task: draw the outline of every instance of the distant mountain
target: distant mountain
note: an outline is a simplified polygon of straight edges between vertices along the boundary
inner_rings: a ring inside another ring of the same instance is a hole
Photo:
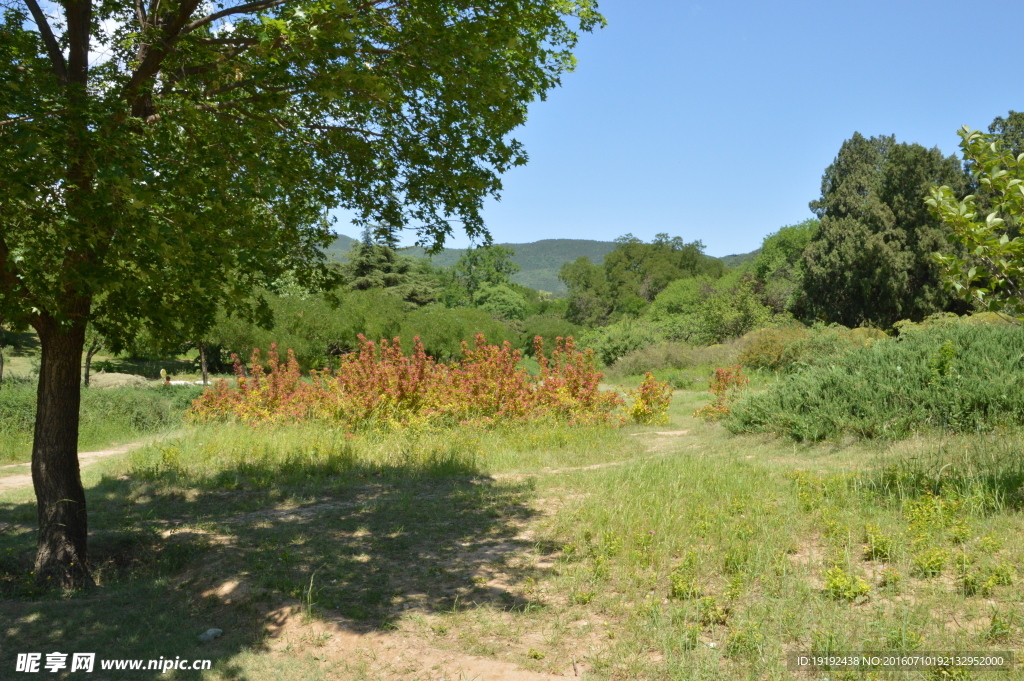
[[[743,254],[736,254],[725,256],[720,258],[727,267],[734,267],[752,262],[762,250],[759,248],[754,251]]]
[[[564,263],[575,261],[579,257],[587,257],[596,264],[602,263],[605,256],[615,248],[616,243],[608,241],[569,239],[548,239],[534,242],[517,244],[511,243],[499,244],[512,248],[515,252],[514,260],[522,270],[511,278],[514,282],[536,289],[561,294],[568,292],[565,286],[558,278],[558,273]],[[448,249],[429,257],[421,247],[402,248],[401,253],[417,258],[430,257],[436,266],[447,267],[454,265],[466,249]],[[340,234],[327,252],[330,257],[342,257],[356,240]],[[727,266],[735,266],[752,260],[759,251],[751,253],[722,257]]]
[[[346,253],[357,240],[348,236],[338,234],[336,237],[335,241],[328,247],[326,252],[328,256],[336,259]]]

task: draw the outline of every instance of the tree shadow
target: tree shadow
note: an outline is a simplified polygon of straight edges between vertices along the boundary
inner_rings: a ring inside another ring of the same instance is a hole
[[[92,362],[91,368],[95,371],[103,370],[108,373],[120,373],[137,375],[154,380],[161,377],[160,372],[163,368],[170,375],[197,373],[199,371],[198,362],[194,360],[172,358],[158,360],[123,358],[116,357]]]
[[[390,629],[404,616],[484,605],[511,611],[542,607],[523,598],[516,585],[539,571],[514,560],[530,543],[518,537],[533,514],[526,502],[533,491],[531,483],[497,481],[449,458],[418,466],[346,467],[344,471],[307,466],[307,484],[294,485],[298,470],[282,474],[280,466],[253,464],[192,485],[173,470],[148,474],[144,480],[105,477],[87,492],[91,516],[91,555],[98,588],[68,595],[37,589],[31,582],[35,508],[29,504],[0,503],[0,617],[7,631],[0,653],[0,670],[13,669],[18,652],[96,652],[98,659],[208,659],[229,678],[244,678],[244,671],[232,661],[240,652],[266,649],[267,614],[283,605],[295,605],[314,618],[341,620],[349,630],[362,633]],[[224,629],[224,635],[207,644],[195,638],[209,627]],[[132,671],[133,679],[168,678],[157,670]],[[177,671],[177,678],[198,678],[199,672]]]

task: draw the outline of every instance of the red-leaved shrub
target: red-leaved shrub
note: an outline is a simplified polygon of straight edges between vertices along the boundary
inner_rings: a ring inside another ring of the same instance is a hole
[[[506,342],[502,346],[488,345],[480,334],[472,347],[463,342],[463,358],[455,364],[439,363],[425,353],[422,344],[415,337],[412,355],[404,356],[398,339],[376,343],[360,336],[360,350],[345,356],[337,370],[312,371],[309,380],[303,379],[291,350],[282,364],[275,345],[271,346],[266,370],[261,366],[259,349],[253,352],[250,375],[245,377],[241,362],[234,356],[237,388],[222,380],[196,400],[189,415],[196,421],[234,418],[247,422],[280,421],[290,422],[320,418],[337,420],[351,427],[480,423],[548,418],[577,423],[601,423],[622,421],[616,413],[624,403],[616,393],[598,390],[602,375],[596,368],[592,350],[578,351],[572,338],[558,338],[551,356],[545,355],[541,337],[535,338],[535,356],[541,368],[536,377],[517,366],[522,356]]]

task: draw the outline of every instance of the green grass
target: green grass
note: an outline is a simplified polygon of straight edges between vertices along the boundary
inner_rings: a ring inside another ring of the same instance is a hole
[[[708,396],[705,392],[677,391],[669,424],[650,428],[588,428],[538,424],[505,429],[346,434],[320,424],[254,429],[230,424],[190,428],[185,434],[85,469],[97,591],[64,595],[39,590],[30,582],[34,515],[30,490],[0,497],[0,615],[7,633],[0,669],[16,649],[102,650],[112,657],[189,656],[216,660],[204,679],[376,679],[405,669],[368,639],[351,650],[334,650],[330,638],[365,632],[515,664],[528,669],[598,679],[790,679],[784,654],[797,650],[1006,650],[1022,645],[1021,584],[1022,441],[1018,432],[963,435],[935,433],[898,442],[801,444],[767,435],[734,436],[720,425],[697,422],[690,415]],[[296,628],[276,639],[267,629],[283,604],[303,613]],[[910,671],[897,674],[828,674],[831,679],[941,679]],[[194,637],[211,625],[225,630],[225,636],[203,647]],[[151,674],[140,678],[200,678]]]
[[[82,452],[117,443],[123,443],[180,426],[184,412],[201,392],[202,387],[173,386],[166,388],[116,388],[103,390],[83,389],[82,396],[79,445]],[[36,386],[32,381],[7,382],[0,390],[0,464],[29,461],[35,414]]]

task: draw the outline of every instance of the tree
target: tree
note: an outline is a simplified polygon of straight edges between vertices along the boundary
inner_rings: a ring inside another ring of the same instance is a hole
[[[520,266],[513,261],[515,252],[511,247],[500,245],[485,245],[477,247],[468,248],[452,268],[453,275],[468,294],[470,300],[475,302],[478,291],[485,286],[499,286],[509,284],[511,276],[520,271]]]
[[[760,251],[752,263],[751,271],[757,282],[761,299],[777,314],[790,312],[799,317],[804,315],[804,303],[802,292],[804,273],[804,264],[803,255],[807,245],[817,232],[820,224],[817,219],[809,219],[798,224],[784,227],[764,238]]]
[[[1024,238],[1019,234],[1024,210],[1024,153],[1004,143],[998,135],[981,133],[964,126],[959,132],[964,157],[975,176],[979,190],[985,194],[985,209],[979,209],[977,195],[971,194],[959,199],[955,189],[945,185],[933,188],[925,202],[934,215],[948,226],[950,241],[963,248],[961,252],[937,253],[935,258],[942,268],[948,287],[962,298],[975,301],[983,308],[1015,317],[1024,316]]]
[[[613,309],[607,293],[608,286],[602,266],[592,263],[588,257],[582,256],[570,263],[564,263],[560,269],[558,277],[567,286],[569,302],[565,316],[568,321],[584,326],[594,326],[606,324]]]
[[[253,0],[249,2],[151,2],[64,0],[41,8],[37,0],[16,0],[0,22],[0,269],[0,313],[36,328],[42,351],[32,469],[38,507],[37,579],[69,587],[88,585],[87,518],[76,453],[82,352],[89,320],[114,344],[137,327],[184,340],[200,338],[221,304],[254,316],[267,306],[249,293],[291,270],[301,279],[323,270],[322,250],[331,241],[326,212],[340,206],[354,211],[360,224],[381,223],[393,231],[412,225],[424,242],[438,248],[457,221],[470,236],[486,236],[480,210],[485,197],[499,194],[501,173],[527,159],[509,132],[525,121],[528,104],[552,89],[571,66],[578,30],[591,30],[603,21],[593,0]]]
[[[90,323],[86,327],[84,343],[85,351],[85,359],[83,373],[83,387],[88,387],[90,383],[91,366],[93,357],[103,348],[104,340],[102,336],[96,329],[94,325]]]
[[[389,245],[363,241],[352,245],[348,255],[348,261],[341,266],[342,277],[348,290],[384,289],[393,293],[412,306],[421,306],[434,301],[436,296],[429,278],[417,269],[417,263],[410,257],[398,254],[394,248]]]
[[[649,303],[673,281],[681,278],[705,275],[717,278],[725,271],[721,260],[704,255],[702,242],[688,242],[661,232],[651,243],[646,243],[629,233],[616,239],[616,248],[604,258],[603,265],[597,266],[584,257],[562,267],[558,277],[567,285],[570,300],[567,318],[574,323],[586,325],[605,324],[614,317],[638,316]]]
[[[494,285],[490,284],[485,284],[477,291],[476,302],[479,308],[501,319],[508,321],[516,320],[522,321],[526,316],[528,302],[524,296],[509,285],[503,284]]]
[[[1006,117],[996,117],[988,128],[989,132],[998,138],[1004,150],[1009,152],[1016,156],[1024,152],[1024,112],[1017,112],[1011,110]],[[965,159],[969,164],[971,159]]]
[[[948,248],[946,237],[949,229],[929,214],[923,200],[931,184],[948,184],[957,195],[965,194],[970,183],[955,156],[943,157],[939,149],[897,142],[893,136],[865,138],[857,132],[841,146],[838,156],[823,174],[821,198],[809,204],[822,223],[804,250],[805,273],[803,283],[809,317],[848,326],[875,325],[887,327],[902,319],[919,320],[930,314],[944,310],[962,312],[967,308],[943,290],[940,273],[931,253]]]

